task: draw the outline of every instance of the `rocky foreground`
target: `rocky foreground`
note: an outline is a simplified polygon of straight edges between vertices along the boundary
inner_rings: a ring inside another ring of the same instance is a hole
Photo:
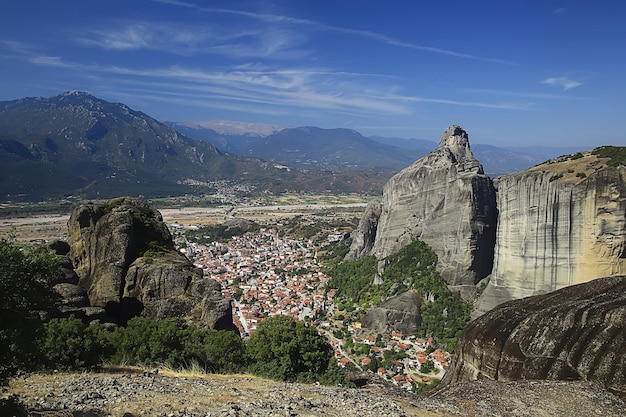
[[[304,417],[331,416],[413,416],[422,417],[473,416],[529,417],[540,416],[623,416],[626,412],[626,403],[599,387],[582,382],[542,381],[526,381],[507,383],[488,381],[477,381],[448,386],[429,396],[410,394],[375,381],[360,389],[297,384],[288,384],[265,380],[246,375],[224,376],[176,376],[125,371],[75,374],[34,374],[16,378],[11,383],[8,392],[18,394],[35,416],[41,410],[65,410],[64,415],[96,417],[169,416],[205,417],[210,416],[300,416]]]

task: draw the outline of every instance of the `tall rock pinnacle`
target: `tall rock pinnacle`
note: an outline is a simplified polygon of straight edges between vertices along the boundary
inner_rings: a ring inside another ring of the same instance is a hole
[[[443,134],[438,147],[431,153],[395,175],[385,186],[373,245],[370,253],[381,259],[390,255],[418,238],[432,247],[438,257],[437,269],[451,287],[461,290],[465,288],[473,292],[475,283],[490,274],[492,266],[497,213],[496,206],[496,194],[491,179],[484,174],[482,166],[472,154],[467,133],[460,126],[451,126]],[[366,253],[359,245],[372,240],[355,238],[347,259],[353,259]],[[369,230],[373,222],[370,213],[366,213]]]

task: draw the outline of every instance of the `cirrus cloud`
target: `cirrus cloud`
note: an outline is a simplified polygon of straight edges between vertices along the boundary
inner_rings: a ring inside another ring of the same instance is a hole
[[[581,86],[582,84],[581,82],[570,79],[566,77],[549,77],[551,78],[544,79],[541,83],[563,88],[564,91]]]

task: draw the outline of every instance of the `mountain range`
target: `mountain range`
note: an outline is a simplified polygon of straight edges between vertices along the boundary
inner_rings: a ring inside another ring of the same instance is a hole
[[[379,169],[387,171],[398,171],[437,148],[437,141],[423,139],[374,136],[366,137],[353,129],[324,129],[316,127],[288,127],[281,129],[275,126],[229,125],[222,120],[221,124],[173,122],[163,123],[190,137],[210,142],[219,149],[236,154],[254,156],[267,160],[292,165],[314,166],[337,170],[347,170]],[[582,147],[525,147],[507,148],[484,144],[473,144],[472,149],[474,154],[482,163],[487,174],[493,177],[523,170],[556,157],[581,151],[587,149]]]
[[[372,137],[365,137],[356,131],[347,129],[325,129],[314,127],[280,128],[276,126],[237,124],[235,131],[226,121],[220,124],[160,122],[123,104],[107,102],[84,92],[72,91],[48,98],[36,97],[0,102],[0,201],[39,201],[72,195],[87,199],[108,198],[122,195],[151,198],[189,194],[211,194],[219,185],[218,180],[247,185],[246,192],[319,192],[380,194],[385,183],[391,176],[435,148],[437,143],[425,140]],[[477,144],[474,153],[483,161],[487,174],[496,175],[526,168],[545,160],[535,154]],[[222,133],[205,126],[223,126]]]

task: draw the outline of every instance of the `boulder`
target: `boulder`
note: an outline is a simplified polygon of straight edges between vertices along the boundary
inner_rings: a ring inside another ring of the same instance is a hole
[[[377,307],[368,310],[361,320],[362,326],[375,333],[384,333],[394,331],[399,331],[405,334],[413,334],[418,332],[421,324],[421,319],[420,310],[421,300],[417,293],[413,291],[408,291],[390,298]]]
[[[441,384],[447,384],[478,379],[503,381],[544,379],[551,380],[581,380],[597,384],[618,395],[626,398],[626,275],[596,279],[590,282],[571,286],[549,293],[504,303],[471,322],[461,335],[457,343],[453,362]]]
[[[70,247],[69,256],[79,277],[79,285],[86,290],[91,306],[104,308],[120,325],[138,314],[158,319],[170,317],[185,317],[199,324],[214,328],[234,330],[229,300],[222,297],[219,283],[203,277],[202,271],[194,266],[184,255],[175,250],[171,235],[159,212],[141,201],[128,198],[118,198],[101,205],[86,205],[76,208],[72,213],[68,222],[68,240]],[[216,308],[216,311],[204,311],[208,308]]]
[[[67,283],[60,283],[53,286],[54,292],[58,294],[61,298],[61,305],[71,307],[86,307],[90,306],[90,304],[86,291],[81,287],[75,284]]]

